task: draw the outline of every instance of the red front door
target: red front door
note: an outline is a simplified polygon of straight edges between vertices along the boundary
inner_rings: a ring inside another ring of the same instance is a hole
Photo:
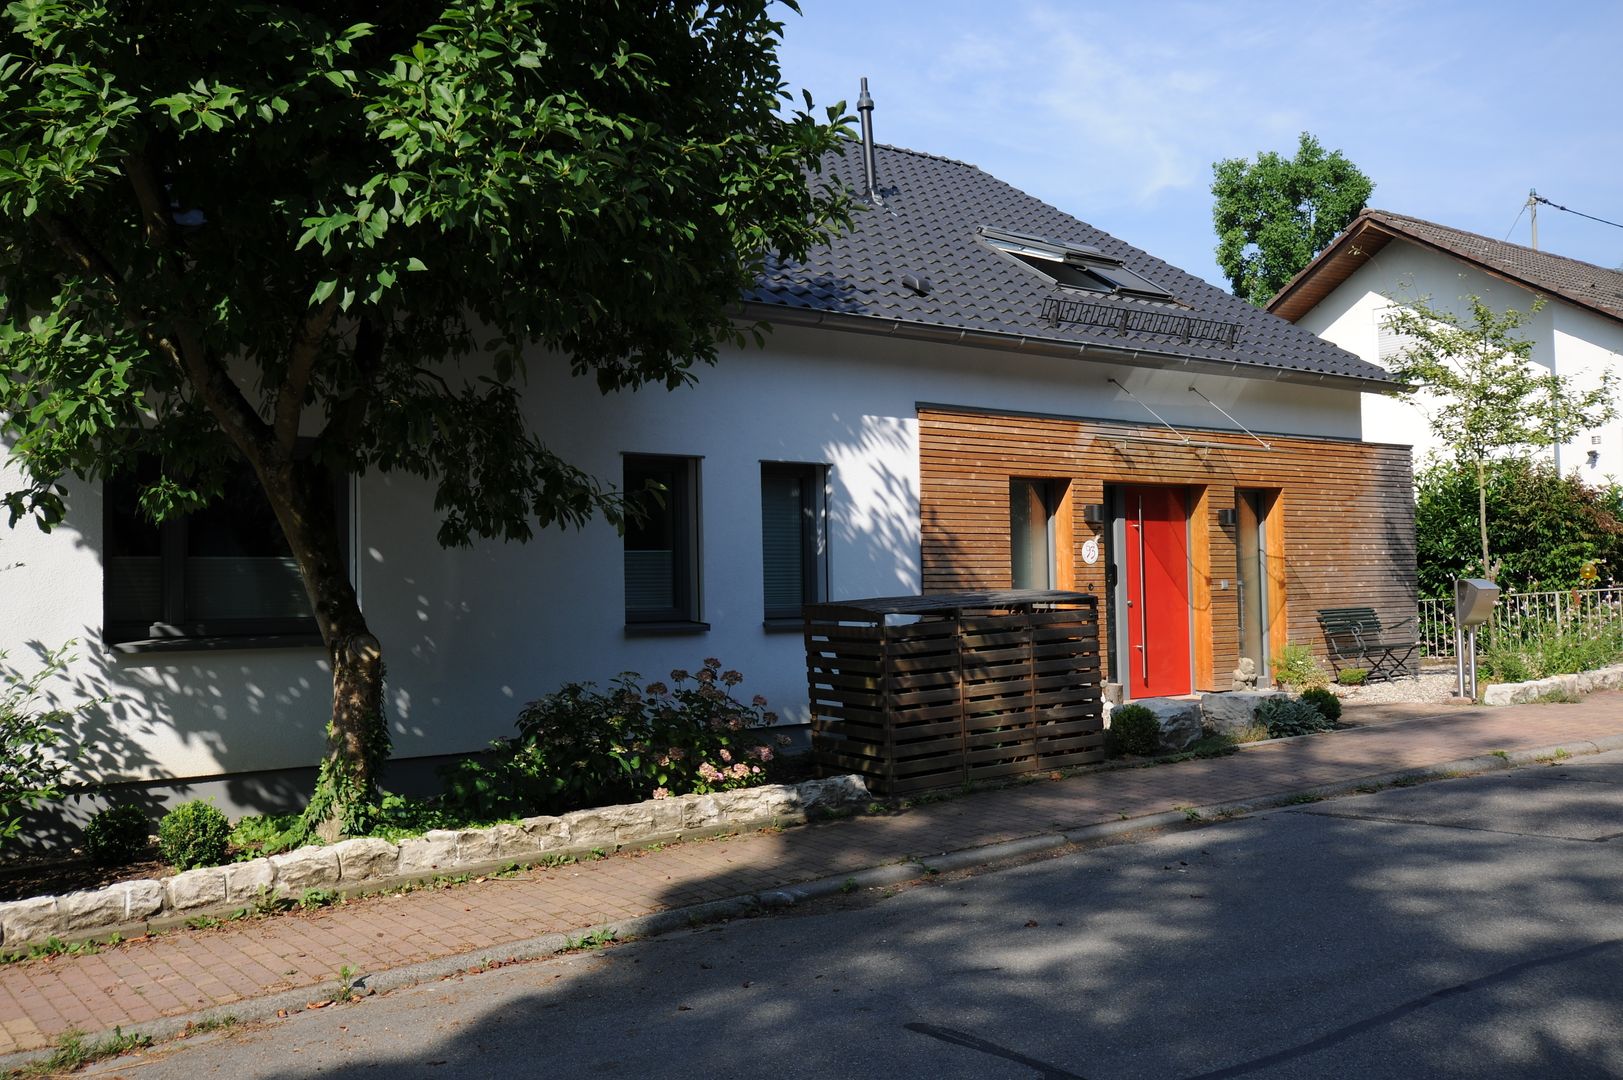
[[[1126,683],[1130,698],[1180,695],[1190,693],[1189,588],[1186,503],[1183,489],[1162,487],[1129,487],[1122,489],[1125,530],[1125,604],[1118,609],[1127,622]]]

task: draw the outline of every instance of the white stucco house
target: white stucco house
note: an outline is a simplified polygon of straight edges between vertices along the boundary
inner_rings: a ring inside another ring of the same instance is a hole
[[[1491,309],[1529,311],[1540,297],[1545,305],[1523,328],[1536,363],[1584,388],[1596,386],[1603,371],[1618,371],[1623,359],[1623,272],[1381,210],[1366,210],[1271,300],[1268,310],[1373,363],[1386,367],[1402,344],[1381,322],[1392,306],[1423,297],[1433,308],[1469,316],[1468,297],[1480,297]],[[1429,428],[1424,396],[1413,403],[1374,393],[1364,398],[1364,431],[1380,439],[1413,445],[1415,462],[1442,448]],[[1623,418],[1552,449],[1555,466],[1563,473],[1575,472],[1591,483],[1623,478]]]
[[[365,475],[342,484],[353,580],[386,655],[394,782],[509,733],[520,705],[573,680],[605,680],[628,670],[652,679],[716,655],[792,725],[808,721],[801,603],[968,587],[1059,586],[1100,594],[1109,674],[1130,698],[1227,686],[1240,655],[1266,660],[1285,641],[1320,642],[1315,611],[1337,603],[1371,603],[1393,621],[1415,610],[1409,452],[1365,438],[1360,399],[1391,384],[1374,363],[1242,301],[962,162],[880,145],[872,150],[878,186],[853,230],[799,264],[773,262],[740,314],[774,324],[765,349],[729,350],[690,387],[606,396],[554,358],[534,357],[527,402],[536,430],[566,459],[615,486],[656,478],[670,491],[665,508],[623,537],[607,524],[447,552],[436,545],[432,488],[409,477]],[[35,647],[77,639],[79,656],[64,694],[109,702],[88,732],[81,776],[157,800],[209,796],[230,812],[296,806],[308,791],[330,709],[330,676],[296,577],[250,488],[195,520],[155,530],[132,515],[126,485],[72,483],[69,520],[48,535],[25,523],[1,534],[0,644],[24,668]],[[829,165],[852,188],[864,190],[862,155],[854,151]]]

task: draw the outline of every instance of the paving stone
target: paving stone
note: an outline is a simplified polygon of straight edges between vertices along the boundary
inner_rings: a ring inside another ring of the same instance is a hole
[[[226,866],[227,899],[231,902],[250,902],[258,900],[262,894],[270,894],[274,889],[276,882],[276,868],[269,858],[259,858]]]
[[[128,921],[144,920],[155,915],[162,909],[165,898],[165,891],[162,882],[150,878],[124,883],[126,905],[124,918]]]
[[[494,829],[469,829],[457,831],[456,860],[458,864],[467,865],[495,861],[500,857],[499,839]]]
[[[64,931],[87,930],[113,926],[125,921],[126,904],[126,889],[121,885],[113,885],[101,889],[69,893],[59,897],[58,911]]]
[[[39,897],[0,904],[0,941],[11,948],[43,940],[62,931],[62,927],[56,897]]]
[[[346,883],[385,879],[396,875],[400,853],[396,844],[377,838],[357,838],[340,842],[331,848],[338,860],[340,881]]]
[[[275,869],[278,886],[285,894],[296,897],[307,888],[330,888],[339,882],[339,865],[337,853],[330,847],[303,848],[269,857]]]
[[[457,833],[449,830],[431,830],[421,836],[402,840],[399,845],[398,873],[402,875],[425,875],[447,870],[455,866],[457,857]]]
[[[167,908],[179,912],[223,904],[227,899],[225,867],[205,867],[186,871],[166,880]]]

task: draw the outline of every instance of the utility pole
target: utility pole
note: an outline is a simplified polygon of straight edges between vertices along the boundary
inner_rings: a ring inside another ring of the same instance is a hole
[[[1538,247],[1537,214],[1538,197],[1535,189],[1530,189],[1527,205],[1530,210],[1531,228],[1531,248],[1536,251]]]

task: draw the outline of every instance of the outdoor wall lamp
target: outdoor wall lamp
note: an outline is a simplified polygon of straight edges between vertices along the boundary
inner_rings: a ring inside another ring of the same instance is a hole
[[[1104,520],[1104,506],[1101,504],[1082,504],[1082,521],[1089,523],[1102,523]]]
[[[1233,508],[1220,508],[1217,513],[1219,526],[1230,527],[1237,525],[1237,511]]]

